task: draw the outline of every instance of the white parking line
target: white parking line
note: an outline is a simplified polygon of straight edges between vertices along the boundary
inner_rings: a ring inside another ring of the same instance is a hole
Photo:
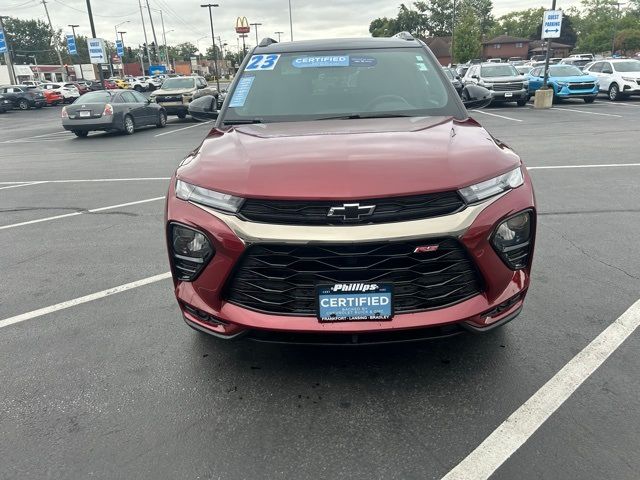
[[[486,111],[478,110],[471,110],[474,112],[480,113],[486,115],[500,118],[513,121],[519,122],[523,122],[523,120],[505,116],[487,112]]]
[[[8,318],[0,321],[0,328],[2,328],[51,313],[85,303],[99,299],[139,287],[157,282],[171,277],[171,273],[168,272],[160,274],[98,292],[74,299]]]
[[[0,187],[0,190],[10,189],[14,188],[18,188],[26,186],[36,185],[40,184],[47,183],[46,181],[35,181],[33,182],[29,182],[17,184],[12,184],[8,186]]]
[[[593,115],[602,116],[615,117],[622,118],[622,115],[613,114],[609,114],[596,112],[592,112],[584,110],[581,110],[566,108],[555,107],[549,110],[554,111],[567,111],[586,114]]]
[[[135,177],[131,178],[114,178],[92,179],[70,179],[56,180],[36,181],[32,180],[14,181],[6,181],[0,182],[0,185],[34,184],[51,183],[74,183],[97,182],[119,182],[142,181],[163,181],[170,180],[170,177]]]
[[[441,480],[482,480],[487,479],[528,440],[549,417],[571,396],[594,371],[598,369],[605,361],[640,325],[640,299],[633,305],[574,357],[530,398],[511,415],[459,464],[446,475]]]
[[[212,123],[214,121],[212,120],[204,122],[203,122],[185,127],[158,134],[153,137],[158,137],[175,133],[188,129],[193,128]]]
[[[37,219],[8,225],[0,226],[0,230],[2,230],[44,222],[91,213],[95,213],[118,208],[135,205],[166,199],[162,196],[143,200],[114,205],[87,210],[73,212],[71,213]]]
[[[619,164],[594,164],[572,165],[544,166],[535,166],[527,167],[527,170],[532,170],[555,169],[568,169],[591,168],[607,168],[630,167],[636,167],[640,166],[640,163],[623,163]]]

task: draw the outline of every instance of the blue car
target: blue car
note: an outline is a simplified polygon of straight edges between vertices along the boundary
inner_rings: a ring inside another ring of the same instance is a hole
[[[599,88],[598,79],[595,77],[582,72],[579,68],[571,65],[558,64],[549,66],[548,85],[554,90],[554,100],[570,98],[582,98],[585,103],[592,103],[597,97]],[[540,89],[543,85],[544,65],[533,69],[528,75],[529,83],[529,95],[533,96],[536,90]]]

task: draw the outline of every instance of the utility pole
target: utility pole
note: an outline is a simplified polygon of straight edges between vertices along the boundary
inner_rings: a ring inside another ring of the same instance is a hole
[[[91,0],[86,0],[87,8],[92,36],[92,38],[96,38],[96,32],[93,17],[91,5]],[[104,77],[101,64],[97,64],[98,71],[100,83],[102,88],[104,88]]]
[[[255,27],[256,43],[256,47],[259,43],[258,34],[258,26],[260,26],[263,24],[261,23],[251,23],[250,25]]]
[[[292,16],[292,11],[291,0],[288,0],[289,10],[290,29],[290,40],[293,41],[293,35]]]
[[[9,18],[7,17],[0,16],[0,30],[4,32],[4,36],[7,50],[4,54],[5,58],[5,62],[7,65],[11,84],[16,84],[18,83],[12,59],[11,53],[11,49],[9,41],[8,36],[4,27],[3,18]]]
[[[59,49],[59,46],[57,42],[57,38],[55,38],[55,33],[48,10],[47,3],[45,0],[42,0],[42,3],[45,9],[46,14],[50,28],[52,37],[52,40],[54,40],[54,48],[56,52],[59,62],[61,69],[64,69],[64,65],[62,59]],[[66,69],[63,74],[63,81],[67,75]]]
[[[167,44],[166,39],[166,34],[164,22],[163,17],[163,13],[161,9],[160,11],[161,19],[161,23],[163,35],[163,41],[165,53],[165,59],[167,67],[168,68],[170,68],[170,64],[169,60]]]
[[[156,36],[153,20],[150,7],[149,4],[149,0],[146,0],[146,4],[150,19],[151,26],[154,42],[154,43],[156,50],[156,56],[158,56],[157,54],[159,47]]]
[[[281,41],[281,34],[285,33],[281,31],[276,31],[278,32],[273,32],[278,35],[278,43],[282,42]]]
[[[145,42],[145,46],[149,64],[153,63],[152,62],[149,49],[145,23],[144,20],[143,11],[142,7],[141,0],[138,0],[141,18]],[[143,66],[143,70],[142,75],[146,74],[145,73],[144,68]]]
[[[452,29],[451,50],[451,65],[455,64],[455,36],[456,14],[456,0],[453,0],[453,14]]]
[[[617,7],[617,14],[615,19],[614,20],[614,25],[612,37],[612,57],[615,53],[615,39],[617,31],[618,24],[620,16],[620,7],[626,3],[614,2],[612,2],[611,5]]]
[[[214,60],[214,74],[216,79],[217,91],[220,92],[220,87],[218,71],[217,62],[217,51],[215,41],[214,27],[213,23],[212,10],[214,8],[219,7],[219,4],[206,4],[200,6],[203,8],[208,8],[209,10],[210,22],[212,43]]]

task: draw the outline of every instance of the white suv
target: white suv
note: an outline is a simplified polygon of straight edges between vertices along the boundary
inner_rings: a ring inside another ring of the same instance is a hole
[[[142,77],[134,77],[127,79],[129,84],[131,88],[139,92],[145,91],[149,89],[149,84],[147,80],[145,80],[149,77],[145,77],[141,76]]]
[[[584,68],[584,72],[594,76],[598,79],[601,92],[607,92],[610,100],[614,101],[619,100],[630,95],[640,95],[640,61],[631,59],[608,59],[591,63]]]
[[[61,94],[63,98],[63,103],[73,103],[76,99],[80,97],[80,93],[76,86],[70,83],[61,84],[59,83],[44,83],[38,87],[43,89],[55,91]]]

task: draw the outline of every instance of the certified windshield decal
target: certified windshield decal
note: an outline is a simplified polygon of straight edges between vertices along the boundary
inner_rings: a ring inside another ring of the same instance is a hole
[[[280,57],[280,54],[271,54],[267,55],[253,55],[245,68],[245,71],[269,71],[274,69]]]
[[[333,56],[318,56],[300,57],[292,59],[292,66],[298,68],[311,68],[334,67],[344,67],[349,66],[349,56],[343,55],[337,55]]]
[[[243,75],[239,81],[236,87],[232,98],[229,107],[232,108],[243,107],[252,86],[255,76],[245,76]]]

